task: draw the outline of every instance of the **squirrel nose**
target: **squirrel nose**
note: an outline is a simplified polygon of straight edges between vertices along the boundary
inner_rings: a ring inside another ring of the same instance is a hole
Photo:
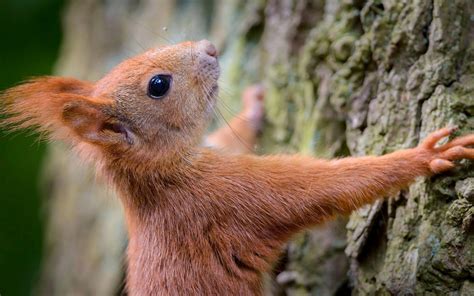
[[[199,47],[208,55],[216,58],[218,54],[216,47],[209,41],[207,40],[201,40],[199,43]]]

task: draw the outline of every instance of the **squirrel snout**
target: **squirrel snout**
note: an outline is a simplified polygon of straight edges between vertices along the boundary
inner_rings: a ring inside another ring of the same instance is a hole
[[[217,58],[218,54],[216,47],[209,41],[207,40],[200,40],[198,46],[203,52],[212,57]]]
[[[197,57],[198,57],[196,67],[197,65],[197,74],[200,80],[202,80],[204,76],[207,79],[211,79],[212,83],[216,82],[220,74],[219,63],[217,58],[218,54],[216,47],[208,40],[202,40],[195,43],[195,48],[198,52]]]

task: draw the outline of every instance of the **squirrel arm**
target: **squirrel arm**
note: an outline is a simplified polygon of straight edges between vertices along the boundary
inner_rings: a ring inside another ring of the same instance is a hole
[[[234,223],[243,229],[250,229],[258,236],[268,236],[277,243],[285,241],[297,232],[339,214],[345,215],[358,208],[390,193],[395,192],[413,182],[417,176],[425,176],[444,171],[453,167],[451,160],[466,158],[474,158],[474,150],[463,147],[474,144],[474,135],[462,137],[439,147],[434,147],[438,141],[451,133],[453,129],[444,129],[430,135],[421,145],[415,148],[397,151],[383,156],[352,157],[334,160],[320,160],[309,157],[295,156],[275,156],[261,157],[248,155],[226,156],[213,161],[216,168],[212,170],[209,182],[219,182],[219,184],[209,184],[210,188],[217,188],[219,197],[216,208],[231,208],[228,215],[236,217]]]
[[[299,156],[273,156],[267,157],[245,156],[237,156],[238,160],[229,160],[221,165],[229,166],[229,170],[224,170],[222,178],[226,178],[227,183],[218,187],[227,192],[232,200],[231,204],[242,218],[242,222],[248,221],[254,227],[264,227],[257,232],[266,231],[269,227],[273,233],[278,233],[283,229],[288,230],[281,239],[285,240],[294,233],[302,229],[322,222],[338,214],[347,215],[352,211],[389,193],[396,191],[412,182],[416,177],[429,174],[428,161],[419,155],[415,149],[395,152],[381,157],[369,157],[348,158],[328,161]]]

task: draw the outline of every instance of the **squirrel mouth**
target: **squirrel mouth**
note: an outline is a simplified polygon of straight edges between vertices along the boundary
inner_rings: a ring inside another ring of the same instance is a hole
[[[218,92],[218,88],[219,89],[217,84],[216,84],[214,85],[213,85],[207,95],[208,98],[210,99],[214,99],[216,96]]]

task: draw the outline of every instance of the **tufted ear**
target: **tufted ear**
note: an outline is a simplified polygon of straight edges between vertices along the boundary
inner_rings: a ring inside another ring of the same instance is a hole
[[[82,141],[97,145],[108,145],[116,143],[132,144],[130,134],[124,126],[113,116],[113,103],[111,99],[91,97],[94,84],[70,78],[52,77],[44,77],[27,82],[6,91],[0,96],[4,104],[3,111],[9,115],[2,123],[13,129],[33,128],[48,135],[52,138],[65,140],[77,144]]]

